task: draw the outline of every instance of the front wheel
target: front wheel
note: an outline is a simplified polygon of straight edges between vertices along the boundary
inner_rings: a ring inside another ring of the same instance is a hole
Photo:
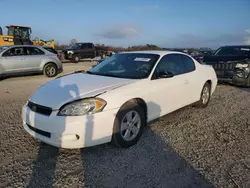
[[[49,63],[45,65],[43,70],[43,74],[48,77],[55,77],[56,76],[58,72],[57,67],[54,63]]]
[[[245,88],[246,87],[250,87],[250,74],[249,74],[246,80]]]
[[[81,59],[79,55],[73,55],[73,59],[74,63],[78,63],[80,60]]]
[[[136,144],[141,136],[144,128],[146,124],[146,120],[144,110],[138,104],[134,103],[128,103],[123,106],[119,111],[115,119],[114,126],[113,130],[112,143],[119,147],[126,148],[127,148]]]
[[[211,84],[208,82],[206,82],[203,87],[202,91],[201,92],[200,99],[197,104],[196,106],[202,108],[208,107],[207,106],[210,100],[211,92]]]

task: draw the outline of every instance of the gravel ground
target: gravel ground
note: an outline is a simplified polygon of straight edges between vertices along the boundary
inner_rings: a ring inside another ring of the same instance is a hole
[[[207,109],[199,109],[188,107],[175,112],[162,118],[147,128],[138,144],[128,149],[118,149],[109,144],[78,150],[59,149],[39,142],[31,137],[23,130],[20,115],[22,106],[31,94],[42,84],[49,80],[43,76],[30,76],[24,77],[9,78],[0,82],[0,118],[1,122],[0,141],[0,187],[56,187],[60,188],[71,187],[167,187],[250,187],[250,118],[249,114],[250,96],[250,90],[231,86],[218,86]],[[65,64],[65,72],[69,72],[75,69],[88,69],[91,63],[81,63],[76,65]]]

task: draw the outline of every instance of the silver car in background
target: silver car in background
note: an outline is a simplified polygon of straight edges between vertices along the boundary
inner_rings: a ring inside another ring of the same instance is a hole
[[[43,73],[45,76],[50,77],[55,77],[55,76],[63,71],[63,67],[58,55],[50,52],[42,47],[38,46],[30,45],[15,45],[11,46],[1,46],[0,49],[0,76],[7,75],[22,73]]]

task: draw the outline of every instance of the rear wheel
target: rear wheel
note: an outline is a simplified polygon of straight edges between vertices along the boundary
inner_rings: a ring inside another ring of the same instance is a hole
[[[119,111],[115,119],[114,126],[113,130],[112,143],[119,147],[126,148],[127,148],[136,144],[141,136],[144,128],[146,124],[146,120],[143,108],[137,104],[135,103],[128,103],[123,106]]]
[[[211,84],[208,82],[206,82],[203,87],[202,91],[201,92],[200,99],[196,105],[198,107],[203,108],[207,107],[208,104],[210,100],[211,92]]]
[[[58,73],[57,66],[53,63],[49,63],[45,65],[43,70],[43,74],[48,77],[55,77]]]

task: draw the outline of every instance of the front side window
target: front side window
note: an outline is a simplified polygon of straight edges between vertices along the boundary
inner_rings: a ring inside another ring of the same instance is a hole
[[[85,43],[81,44],[81,49],[88,49],[89,48],[88,43]]]
[[[4,56],[20,56],[25,55],[24,50],[24,48],[22,47],[16,47],[12,48],[6,51],[3,55]]]
[[[77,43],[76,43],[72,45],[67,49],[77,50],[75,49],[80,49],[81,48],[81,44]]]
[[[52,53],[57,54],[58,54],[56,50],[52,48],[45,48],[46,50]]]
[[[136,53],[120,53],[114,55],[98,64],[87,73],[91,74],[100,75],[114,77],[122,78],[135,79],[140,79],[147,78],[151,72],[155,64],[158,60],[160,56],[156,54]]]
[[[26,54],[29,55],[42,55],[45,53],[43,51],[37,48],[33,47],[26,47]]]
[[[170,55],[166,55],[163,57],[162,58],[157,66],[153,75],[153,78],[157,78],[160,73],[171,74],[175,75],[179,75],[185,73],[185,67],[182,60],[181,55],[177,54],[168,54]]]

